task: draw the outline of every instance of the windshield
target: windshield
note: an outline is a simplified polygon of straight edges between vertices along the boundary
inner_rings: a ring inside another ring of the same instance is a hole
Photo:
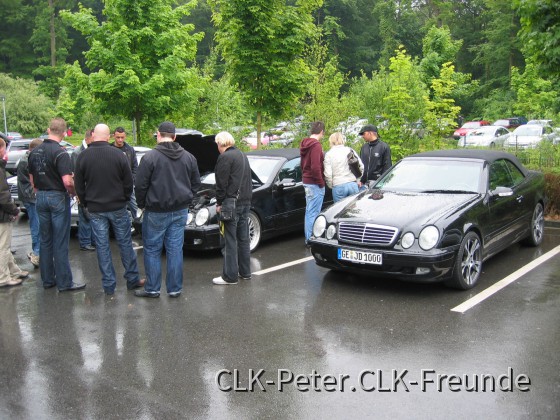
[[[482,173],[483,163],[474,161],[462,161],[451,159],[412,159],[408,160],[404,160],[394,167],[376,184],[375,188],[400,192],[479,192],[480,177]]]
[[[274,170],[279,159],[261,156],[247,156],[248,158],[251,169],[253,172],[263,184],[266,183],[271,176],[274,176]],[[201,183],[209,185],[215,185],[215,175],[212,171],[212,173],[208,173],[201,176]]]
[[[12,142],[10,145],[9,149],[10,151],[21,150],[28,150],[29,148],[29,142],[19,143]]]
[[[514,135],[521,136],[537,136],[541,135],[542,129],[542,127],[538,125],[524,125],[520,126],[514,130]]]
[[[472,131],[467,134],[468,137],[479,136],[490,136],[494,134],[495,128],[491,127],[493,128],[480,128]]]
[[[481,124],[478,122],[468,122],[463,125],[462,128],[476,128],[480,127]]]

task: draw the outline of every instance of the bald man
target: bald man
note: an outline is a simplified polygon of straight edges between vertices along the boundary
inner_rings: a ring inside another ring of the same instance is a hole
[[[77,157],[74,178],[76,192],[81,204],[90,218],[90,222],[95,240],[98,263],[102,278],[102,284],[105,294],[113,296],[116,286],[116,275],[112,260],[109,237],[109,226],[112,228],[120,250],[121,261],[125,270],[124,277],[127,283],[127,289],[131,290],[142,287],[146,279],[140,279],[138,269],[136,254],[132,246],[131,233],[131,219],[126,207],[133,190],[133,181],[131,169],[126,155],[108,143],[110,132],[108,125],[98,124],[95,128],[93,134],[93,142]]]

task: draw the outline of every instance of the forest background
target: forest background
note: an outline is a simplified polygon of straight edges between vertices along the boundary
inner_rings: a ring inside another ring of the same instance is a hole
[[[458,121],[478,119],[493,120],[515,116],[560,121],[560,2],[547,0],[107,0],[0,0],[3,18],[0,45],[0,91],[8,131],[19,131],[28,137],[43,133],[53,115],[62,116],[79,135],[100,121],[134,130],[134,144],[154,145],[153,132],[158,123],[169,118],[180,127],[194,128],[210,135],[224,129],[233,132],[238,139],[256,128],[258,136],[280,121],[325,121],[328,134],[338,129],[340,123],[359,117],[380,125],[382,137],[391,144],[395,159],[423,150],[458,146],[448,138]],[[520,152],[525,163],[551,173],[560,172],[560,151],[548,144],[535,151]],[[420,139],[412,128],[421,121],[426,134]]]

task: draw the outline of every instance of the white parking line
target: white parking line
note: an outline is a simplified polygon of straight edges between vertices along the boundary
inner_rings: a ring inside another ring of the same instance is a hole
[[[548,260],[552,258],[560,252],[560,246],[557,247],[529,263],[488,288],[459,305],[450,310],[454,312],[465,313],[465,312],[507,286],[538,266]]]
[[[266,269],[252,273],[252,275],[260,275],[275,271],[280,270],[284,268],[299,264],[305,262],[315,259],[311,256],[309,257],[308,257],[297,260]]]

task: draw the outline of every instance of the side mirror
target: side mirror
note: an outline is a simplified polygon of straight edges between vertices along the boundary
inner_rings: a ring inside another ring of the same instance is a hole
[[[287,187],[295,187],[296,185],[296,183],[294,179],[288,178],[286,178],[282,180],[277,182],[276,185],[279,189],[283,189]]]
[[[506,197],[511,196],[513,195],[513,191],[511,188],[499,186],[490,192],[493,196]]]

